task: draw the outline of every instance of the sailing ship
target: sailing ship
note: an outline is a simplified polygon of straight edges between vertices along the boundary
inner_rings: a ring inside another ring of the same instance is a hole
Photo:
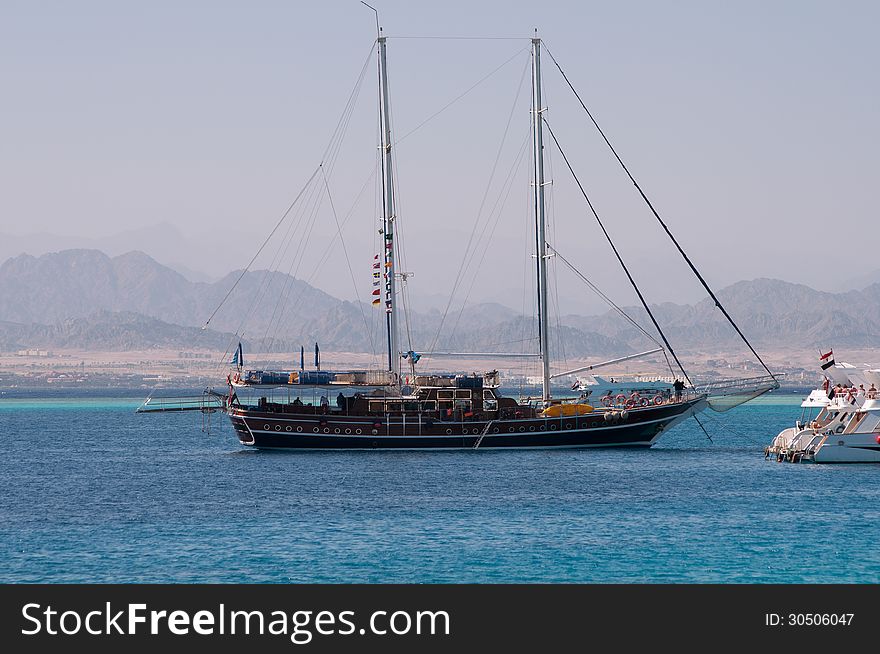
[[[396,232],[395,178],[386,57],[387,38],[378,27],[377,38],[382,202],[381,217],[382,251],[374,265],[382,282],[375,301],[385,312],[386,355],[383,369],[347,370],[321,370],[317,343],[314,370],[306,370],[303,351],[299,370],[278,371],[246,370],[240,343],[228,378],[226,412],[241,443],[251,448],[308,449],[452,449],[650,447],[669,429],[724,397],[753,397],[779,385],[772,373],[753,381],[716,385],[715,390],[694,387],[636,286],[638,295],[664,341],[662,348],[613,360],[609,364],[662,351],[675,359],[681,370],[674,387],[658,390],[621,392],[593,405],[586,393],[570,399],[553,397],[553,380],[601,367],[596,365],[553,373],[549,331],[548,258],[559,254],[547,241],[544,160],[545,125],[541,75],[542,39],[531,38],[531,144],[535,234],[535,284],[537,304],[538,352],[532,355],[541,367],[541,396],[515,398],[503,394],[497,369],[480,374],[423,374],[417,365],[423,356],[413,350],[401,351],[399,331],[398,284],[399,280]],[[631,281],[623,259],[614,251]]]

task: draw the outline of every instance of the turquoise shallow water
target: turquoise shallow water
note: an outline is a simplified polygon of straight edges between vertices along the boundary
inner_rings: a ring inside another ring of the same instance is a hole
[[[880,466],[793,466],[763,460],[762,447],[800,414],[797,397],[770,397],[722,414],[702,414],[715,443],[709,442],[693,420],[670,431],[650,450],[618,450],[428,453],[286,453],[243,451],[224,418],[215,416],[213,433],[202,434],[199,414],[133,414],[141,398],[0,398],[3,452],[0,462],[0,582],[880,582]]]

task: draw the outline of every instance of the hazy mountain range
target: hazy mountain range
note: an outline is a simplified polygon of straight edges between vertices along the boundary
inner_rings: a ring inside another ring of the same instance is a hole
[[[233,272],[213,283],[193,281],[141,252],[133,251],[113,257],[90,248],[32,256],[19,255],[0,264],[0,350],[9,351],[29,347],[73,347],[89,349],[224,348],[244,329],[246,343],[252,348],[290,351],[317,341],[327,350],[366,351],[383,349],[382,325],[384,313],[365,304],[340,300],[288,275],[264,271]],[[718,292],[719,298],[756,346],[767,348],[779,346],[820,347],[828,346],[869,347],[880,345],[880,282],[855,292],[829,293],[778,280],[761,279],[739,282]],[[475,304],[448,316],[436,342],[437,350],[534,352],[535,321],[501,304]],[[598,316],[565,315],[553,320],[551,338],[554,349],[568,356],[615,355],[646,349],[651,342],[611,310]],[[683,351],[735,345],[737,336],[709,299],[692,305],[666,303],[651,308],[675,347]],[[441,314],[437,309],[410,312],[409,324],[400,323],[417,350],[428,350],[435,341]],[[238,284],[204,331],[201,327],[238,280]],[[626,308],[643,327],[650,324],[642,309]]]

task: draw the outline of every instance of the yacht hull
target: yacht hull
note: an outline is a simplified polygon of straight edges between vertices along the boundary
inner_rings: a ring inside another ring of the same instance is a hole
[[[859,439],[866,441],[862,443],[847,442],[843,445],[833,444],[825,444],[816,451],[810,462],[817,463],[880,463],[880,445],[875,440]]]
[[[609,420],[603,411],[581,416],[460,422],[443,421],[422,416],[417,418],[327,415],[300,416],[295,414],[264,412],[242,407],[232,408],[227,412],[242,445],[263,449],[320,450],[441,450],[478,449],[546,449],[619,447],[644,448],[652,446],[663,432],[705,407],[705,397],[700,397],[687,402],[631,410],[622,414],[616,411]]]

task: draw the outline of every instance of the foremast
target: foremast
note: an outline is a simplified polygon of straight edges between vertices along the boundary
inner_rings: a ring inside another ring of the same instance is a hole
[[[396,278],[394,230],[396,216],[395,212],[391,130],[386,54],[386,38],[381,34],[381,27],[377,38],[378,50],[381,139],[381,151],[382,157],[381,168],[383,204],[382,211],[383,262],[384,296],[384,306],[386,314],[387,353],[388,370],[394,373],[396,379],[400,379],[400,357],[398,344],[399,340],[396,301]]]
[[[540,38],[532,38],[532,105],[534,165],[533,178],[536,229],[537,307],[539,334],[539,350],[542,366],[542,394],[545,404],[551,399],[550,354],[549,346],[548,317],[549,310],[548,299],[546,229],[544,184],[543,137],[541,85],[540,60]]]

